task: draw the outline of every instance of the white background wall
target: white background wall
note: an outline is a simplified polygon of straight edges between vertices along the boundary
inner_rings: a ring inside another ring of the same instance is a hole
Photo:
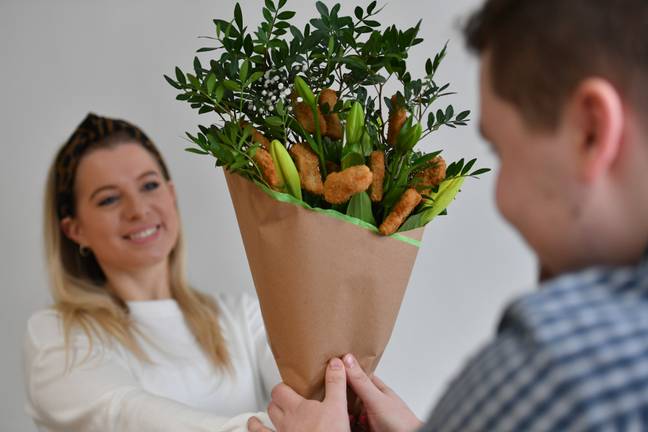
[[[189,70],[195,50],[206,42],[195,37],[213,33],[212,18],[232,18],[233,0],[151,1],[0,0],[0,157],[1,225],[0,272],[3,292],[0,317],[0,430],[5,431],[35,431],[34,427],[23,411],[24,396],[21,351],[26,320],[32,312],[50,303],[43,262],[41,225],[42,193],[46,170],[56,150],[89,111],[130,120],[142,127],[164,152],[176,182],[188,243],[191,281],[205,291],[253,289],[235,217],[221,171],[213,168],[213,160],[184,152],[183,131],[194,131],[198,122],[207,120],[174,99],[176,93],[161,77],[177,66]],[[535,277],[535,261],[516,233],[499,218],[493,203],[494,174],[467,181],[459,198],[450,208],[450,216],[443,217],[428,226],[397,325],[378,372],[421,417],[425,415],[446,384],[472,351],[492,335],[501,308],[515,295],[532,288]],[[481,166],[497,167],[495,159],[478,137],[477,61],[465,52],[458,24],[481,0],[430,1],[402,0],[389,3],[381,17],[383,23],[409,27],[422,17],[422,34],[426,41],[414,51],[409,67],[423,72],[424,61],[449,40],[449,54],[439,73],[439,80],[450,80],[459,94],[448,99],[456,108],[473,109],[473,124],[463,129],[441,131],[427,140],[428,149],[443,148],[450,159],[477,156]],[[260,1],[242,1],[244,15],[250,26],[258,24],[261,14]],[[299,25],[315,12],[314,3],[291,0],[288,6],[298,12]]]

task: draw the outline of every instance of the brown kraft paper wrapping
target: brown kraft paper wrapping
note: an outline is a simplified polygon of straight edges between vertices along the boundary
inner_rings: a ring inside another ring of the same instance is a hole
[[[418,251],[417,247],[396,239],[382,236],[348,222],[271,198],[252,182],[224,171],[235,211],[272,351],[284,382],[305,398],[322,400],[325,369],[329,359],[352,352],[367,373],[373,373],[390,337]],[[402,234],[418,240],[422,237],[423,227]]]

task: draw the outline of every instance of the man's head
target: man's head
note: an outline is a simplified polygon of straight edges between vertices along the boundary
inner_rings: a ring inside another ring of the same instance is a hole
[[[648,3],[644,0],[490,0],[470,19],[466,28],[468,46],[481,55],[481,129],[498,154],[501,162],[497,187],[497,203],[503,215],[518,229],[538,255],[542,263],[555,273],[599,263],[611,264],[629,262],[640,255],[648,240],[648,207],[640,197],[648,193],[648,153],[642,124],[647,124],[648,102]]]

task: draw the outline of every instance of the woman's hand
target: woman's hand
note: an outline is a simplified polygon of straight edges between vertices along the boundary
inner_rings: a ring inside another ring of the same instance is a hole
[[[362,401],[365,408],[369,423],[372,432],[406,432],[413,431],[421,427],[422,423],[399,397],[376,376],[368,377],[351,354],[347,354],[343,357],[348,382],[356,394]]]
[[[268,407],[268,413],[274,425],[279,432],[350,432],[349,419],[347,413],[346,380],[344,366],[340,358],[333,358],[327,367],[325,379],[325,398],[323,402],[308,400],[300,396],[289,387],[283,383],[276,386],[272,392],[272,400]],[[251,418],[247,424],[249,432],[269,432],[257,419]]]

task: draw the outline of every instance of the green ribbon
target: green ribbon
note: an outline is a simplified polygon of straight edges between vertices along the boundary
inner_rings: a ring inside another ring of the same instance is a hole
[[[378,228],[369,223],[351,216],[346,215],[331,209],[324,209],[313,207],[289,194],[275,191],[269,188],[265,185],[257,181],[254,181],[257,186],[273,199],[282,202],[297,205],[305,209],[329,216],[345,222],[351,223],[357,226],[375,233],[379,232]],[[398,233],[394,233],[389,236],[395,239],[411,245],[420,248],[421,242],[417,240]]]

